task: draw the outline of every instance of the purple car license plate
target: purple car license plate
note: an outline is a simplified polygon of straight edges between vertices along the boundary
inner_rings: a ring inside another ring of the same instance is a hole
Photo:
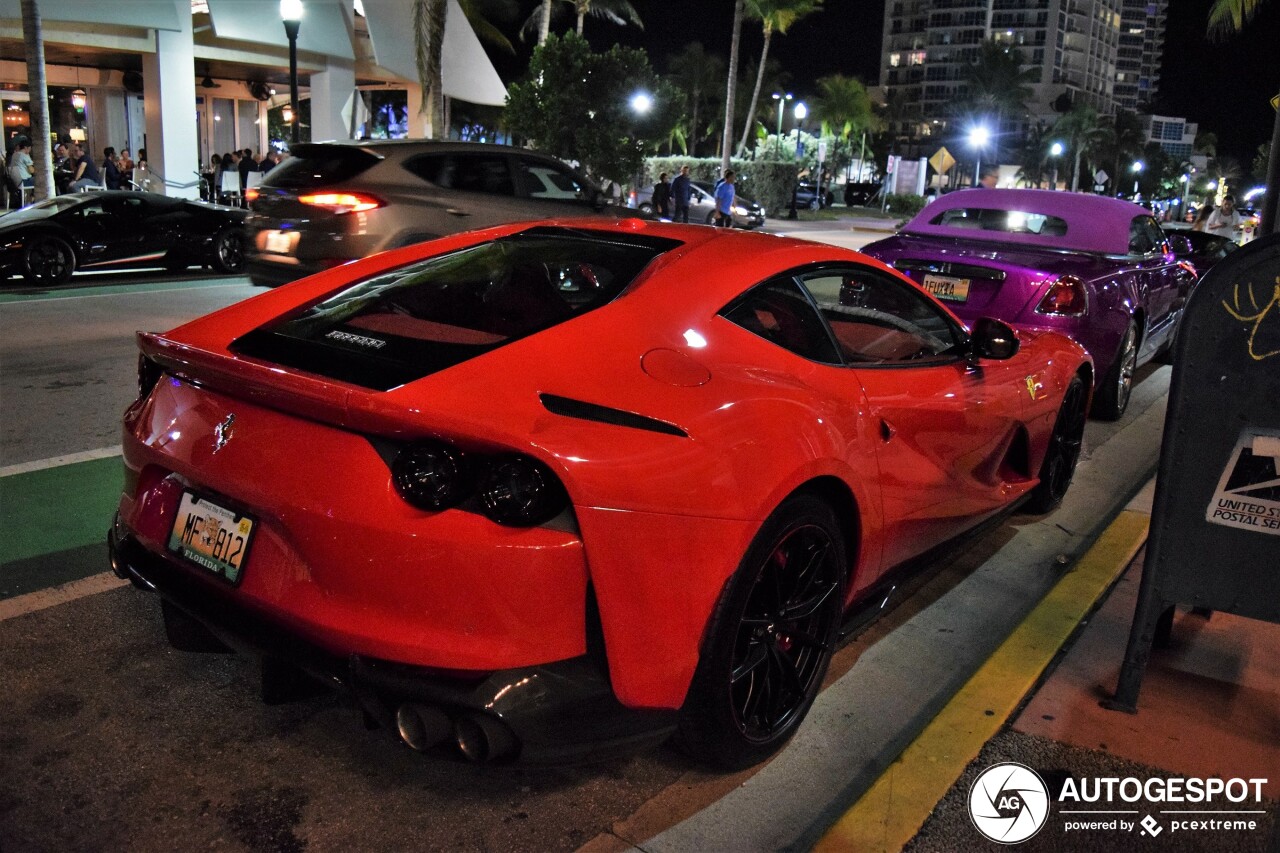
[[[923,288],[942,301],[967,302],[971,280],[933,274],[926,274],[922,283]]]

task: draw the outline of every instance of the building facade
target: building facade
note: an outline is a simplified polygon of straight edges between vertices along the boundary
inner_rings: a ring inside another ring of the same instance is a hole
[[[1123,0],[1121,8],[1121,24],[1114,95],[1118,108],[1133,112],[1147,112],[1158,88],[1161,60],[1164,45],[1168,0]]]
[[[1030,113],[1049,122],[1064,95],[1072,103],[1085,102],[1107,115],[1116,110],[1123,8],[1134,0],[887,0],[879,84],[881,95],[896,107],[907,136],[927,137],[948,132],[948,126],[964,119],[955,109],[968,95],[966,78],[983,42],[991,39],[1021,51],[1025,68],[1034,72]],[[1151,19],[1163,25],[1162,14]]]

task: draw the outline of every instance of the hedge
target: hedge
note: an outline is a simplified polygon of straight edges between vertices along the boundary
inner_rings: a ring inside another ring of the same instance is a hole
[[[774,160],[746,160],[732,159],[730,166],[737,175],[736,186],[739,195],[763,205],[771,218],[790,205],[793,189],[797,179],[797,167],[794,162]],[[658,174],[665,171],[672,180],[684,165],[689,165],[691,178],[696,181],[716,182],[720,177],[721,159],[673,156],[646,158],[642,186],[651,187],[657,180]]]

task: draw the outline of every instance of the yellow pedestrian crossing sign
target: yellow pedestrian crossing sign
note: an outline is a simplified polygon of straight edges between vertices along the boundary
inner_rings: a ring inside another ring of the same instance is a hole
[[[938,149],[928,160],[930,166],[939,174],[944,174],[955,165],[956,161],[954,158],[944,146]]]

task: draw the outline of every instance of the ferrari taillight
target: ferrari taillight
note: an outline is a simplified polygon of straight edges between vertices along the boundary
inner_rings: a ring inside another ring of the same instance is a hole
[[[379,199],[369,194],[338,192],[299,195],[298,199],[301,203],[321,207],[337,214],[370,211],[381,207],[385,204]]]
[[[1081,316],[1087,313],[1088,307],[1087,287],[1082,280],[1074,276],[1067,275],[1061,277],[1052,284],[1036,308],[1037,313],[1064,316]]]
[[[534,526],[552,519],[568,506],[568,497],[558,477],[549,467],[535,459],[521,454],[508,454],[487,458],[473,456],[443,442],[421,442],[405,448],[398,453],[392,465],[392,479],[397,492],[411,505],[428,511],[442,511],[459,505],[474,497],[480,512],[496,523],[508,526]]]

